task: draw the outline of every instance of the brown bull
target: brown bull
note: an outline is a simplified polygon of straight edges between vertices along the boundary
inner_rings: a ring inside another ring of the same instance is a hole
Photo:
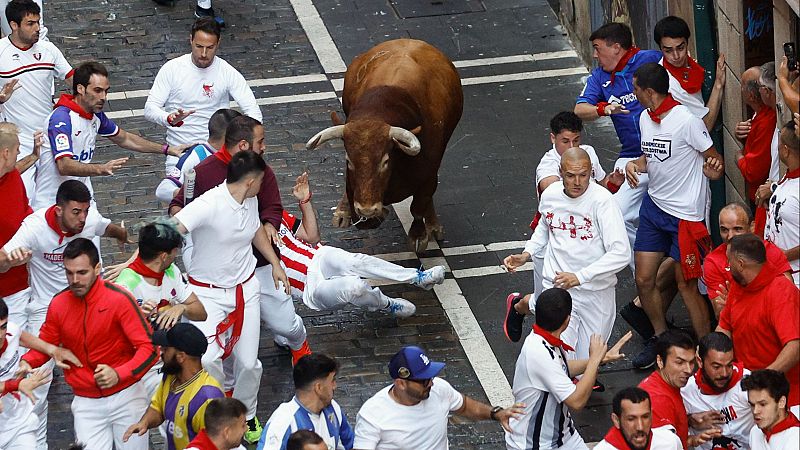
[[[333,126],[320,132],[308,141],[307,148],[312,149],[331,139],[343,138],[347,156],[346,189],[333,217],[334,227],[348,227],[354,219],[357,227],[374,228],[381,223],[388,210],[385,206],[413,197],[410,209],[414,219],[409,232],[412,249],[419,253],[425,250],[431,235],[440,239],[442,231],[434,207],[432,197],[437,188],[439,167],[448,142],[462,114],[463,96],[459,75],[451,62],[442,52],[421,40],[399,39],[382,43],[355,58],[348,68],[344,80],[343,106],[347,119],[345,125],[332,113]]]

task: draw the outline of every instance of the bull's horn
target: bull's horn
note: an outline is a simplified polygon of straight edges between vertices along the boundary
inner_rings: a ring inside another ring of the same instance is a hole
[[[415,156],[421,151],[421,145],[417,137],[411,132],[403,128],[397,127],[390,127],[389,135],[405,153],[411,156]]]
[[[310,150],[318,147],[324,143],[330,140],[335,139],[342,139],[344,130],[344,125],[337,125],[325,129],[321,131],[309,140],[306,144],[306,148]]]

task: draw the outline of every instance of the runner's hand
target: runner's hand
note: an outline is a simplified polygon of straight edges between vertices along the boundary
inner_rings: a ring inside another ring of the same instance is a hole
[[[56,366],[64,370],[68,370],[74,367],[83,367],[82,363],[72,351],[66,348],[61,347],[57,347],[53,353],[52,358],[54,359]]]
[[[610,103],[605,107],[605,111],[607,115],[620,114],[628,114],[631,112],[622,105],[618,103]]]
[[[44,134],[42,130],[36,130],[33,135],[33,149],[32,153],[38,157],[40,154],[40,150],[43,143]]]
[[[297,177],[296,182],[292,192],[295,198],[299,201],[305,200],[309,197],[310,193],[310,188],[308,182],[308,177],[307,172],[303,172],[300,176]]]
[[[704,162],[702,170],[704,175],[708,178],[712,180],[717,180],[723,175],[724,171],[724,166],[722,162],[718,159],[714,157],[710,157]]]
[[[639,179],[638,174],[639,174],[637,165],[632,161],[626,162],[625,168],[626,178],[631,188],[636,188],[639,183]]]
[[[94,374],[94,378],[98,387],[102,389],[108,389],[113,387],[119,383],[119,376],[115,369],[105,364],[98,364],[95,370]]]
[[[123,158],[120,158],[111,160],[105,163],[100,165],[100,173],[97,175],[106,176],[114,175],[114,171],[120,169],[128,160],[127,156]]]
[[[611,362],[619,360],[625,357],[625,353],[621,353],[621,349],[632,337],[632,332],[628,331],[619,341],[607,351],[605,356],[601,364],[605,364]]]
[[[175,126],[189,116],[195,113],[197,110],[184,110],[180,108],[177,111],[173,112],[168,115],[167,121],[171,126]]]
[[[18,79],[11,79],[8,83],[4,84],[0,91],[0,103],[4,103],[9,100],[15,91],[22,87],[20,83],[18,86]]]
[[[132,425],[127,429],[122,438],[123,442],[127,442],[134,433],[140,436],[144,435],[148,431],[148,427],[144,422],[140,421]]]
[[[170,329],[175,325],[186,310],[186,306],[182,304],[176,304],[171,307],[160,313],[156,321],[159,327],[165,329]]]
[[[581,284],[577,277],[574,273],[564,272],[556,272],[556,275],[553,280],[554,287],[563,289],[567,290],[577,286]]]
[[[265,231],[267,235],[268,240],[275,246],[282,247],[283,244],[277,231],[271,223],[268,222],[263,225]]]
[[[272,274],[276,289],[280,291],[280,287],[279,283],[282,283],[284,287],[284,291],[287,295],[291,295],[291,289],[288,278],[284,270],[279,266],[274,266],[273,264]]]
[[[750,132],[751,126],[751,121],[749,118],[748,120],[739,122],[736,126],[735,131],[735,137],[739,140],[743,142],[746,140]]]
[[[37,370],[27,377],[20,381],[18,391],[28,397],[34,404],[37,400],[33,392],[37,388],[45,384],[51,380],[51,370]]]
[[[513,254],[506,257],[503,261],[503,265],[507,270],[507,271],[512,273],[516,271],[516,269],[525,264],[528,261],[529,255],[524,252],[519,254]]]
[[[513,432],[513,431],[509,423],[511,418],[515,418],[515,419],[524,414],[524,409],[526,405],[518,402],[507,408],[505,408],[496,413],[495,416],[496,420],[500,423],[505,430],[509,432]]]

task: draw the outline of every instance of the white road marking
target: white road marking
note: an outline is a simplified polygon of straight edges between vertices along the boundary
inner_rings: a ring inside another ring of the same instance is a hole
[[[344,72],[346,71],[346,66],[339,52],[317,10],[311,0],[290,0],[293,8],[325,72],[329,74]]]
[[[464,86],[481,84],[498,83],[545,78],[574,75],[582,75],[588,73],[584,67],[574,67],[572,68],[547,70],[527,72],[507,74],[464,78],[461,81]]]
[[[506,64],[510,63],[531,62],[555,59],[568,58],[572,57],[577,58],[580,56],[573,50],[549,52],[531,54],[526,54],[507,56],[502,57],[484,58],[468,60],[454,61],[453,64],[458,68],[493,65]]]

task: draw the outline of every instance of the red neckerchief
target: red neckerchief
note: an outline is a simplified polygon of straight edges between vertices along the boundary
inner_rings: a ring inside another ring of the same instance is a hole
[[[738,362],[734,364],[732,376],[727,385],[720,391],[714,387],[706,383],[702,375],[702,369],[698,369],[694,376],[696,384],[703,395],[718,395],[729,390],[737,385],[743,376],[743,367],[742,363]]]
[[[54,107],[62,106],[66,107],[72,111],[75,112],[81,117],[85,119],[90,120],[93,118],[93,114],[85,111],[83,108],[74,101],[74,96],[67,94],[62,94],[57,102]]]
[[[127,267],[142,276],[148,278],[156,279],[159,286],[161,285],[163,280],[164,272],[158,272],[154,271],[144,264],[139,255],[136,259]]]
[[[671,64],[665,59],[663,61],[665,69],[680,83],[681,87],[689,93],[693,94],[700,91],[705,75],[705,69],[690,57],[687,57],[687,67],[678,67]]]
[[[226,147],[223,145],[219,150],[214,153],[214,156],[224,163],[226,165],[230,163],[232,156],[228,151]]]
[[[55,209],[57,205],[54,205],[47,209],[45,215],[46,221],[49,226],[59,237],[59,245],[63,242],[64,237],[73,237],[77,233],[64,232],[61,228],[58,222]]]
[[[649,108],[647,111],[650,117],[655,123],[660,124],[661,122],[661,115],[669,111],[674,107],[681,104],[681,103],[674,99],[671,94],[667,94],[667,95],[660,105],[652,112]]]
[[[791,179],[800,178],[800,167],[798,167],[798,168],[791,171],[788,171],[778,184],[781,184],[788,179]]]
[[[607,433],[603,439],[615,448],[619,450],[631,450],[631,448],[618,428],[612,426]],[[652,429],[651,429],[648,437],[646,450],[650,450],[651,445],[653,436]]]
[[[0,346],[0,355],[2,355],[4,353],[8,346],[8,336],[12,336],[10,334],[6,333],[6,338],[2,346],[1,348]]]
[[[189,444],[187,447],[196,448],[202,450],[218,450],[218,449],[208,436],[205,429],[201,430]]]
[[[542,337],[545,341],[551,345],[561,348],[566,351],[576,351],[572,347],[562,341],[561,339],[557,338],[550,333],[545,330],[534,324],[533,327],[533,332],[538,335]]]
[[[616,73],[620,72],[624,69],[628,62],[634,55],[641,50],[637,47],[634,46],[627,50],[627,51],[622,57],[616,66],[612,71],[610,77],[610,83],[613,85]]]
[[[774,425],[770,431],[763,431],[767,442],[769,442],[770,438],[774,435],[786,430],[790,428],[800,426],[800,422],[797,418],[793,413],[789,412],[788,416],[780,422]]]

